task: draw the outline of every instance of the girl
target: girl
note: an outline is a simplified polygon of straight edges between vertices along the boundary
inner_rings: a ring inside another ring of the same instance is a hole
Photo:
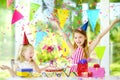
[[[2,65],[0,68],[4,70],[8,70],[10,72],[11,76],[16,76],[16,73],[17,69],[26,68],[32,68],[34,72],[35,71],[40,73],[43,69],[44,70],[50,66],[43,67],[45,68],[40,69],[33,59],[34,53],[34,49],[32,45],[30,44],[22,44],[20,47],[18,56],[17,60],[15,64],[16,66],[15,70],[14,70],[9,67],[5,65]]]
[[[60,26],[59,22],[57,18],[56,19],[54,15],[52,16],[54,17],[49,20],[53,23],[54,25],[55,23],[62,34],[63,37],[66,41],[68,45],[71,50],[71,54],[72,52],[71,56],[72,64],[74,64],[74,65],[70,67],[70,72],[76,72],[77,70],[77,65],[76,65],[78,62],[80,60],[84,58],[84,59],[88,59],[90,55],[90,54],[94,49],[101,39],[113,26],[115,24],[118,22],[120,22],[120,19],[118,19],[112,22],[112,24],[108,27],[107,27],[105,31],[104,30],[101,34],[100,33],[94,41],[93,40],[91,44],[89,44],[89,47],[87,42],[88,42],[87,36],[85,31],[80,28],[75,30],[74,30],[73,34],[74,42],[73,46],[69,39],[67,34],[64,32],[63,32],[61,27]],[[54,23],[53,22],[54,20]]]

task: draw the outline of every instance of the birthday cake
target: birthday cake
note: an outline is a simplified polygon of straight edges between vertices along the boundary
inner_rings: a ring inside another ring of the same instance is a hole
[[[49,67],[44,71],[49,72],[58,72],[63,71],[63,69],[58,67]]]

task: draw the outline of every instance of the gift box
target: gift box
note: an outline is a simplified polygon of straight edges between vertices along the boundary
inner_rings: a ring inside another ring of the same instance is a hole
[[[24,77],[32,77],[32,75],[33,69],[31,68],[25,68],[23,69],[18,69],[17,72],[17,76]]]
[[[100,64],[95,64],[94,67],[89,67],[88,70],[90,72],[92,72],[92,77],[96,77],[97,78],[98,77],[103,78],[105,76],[105,72],[104,68],[102,68],[98,65]]]
[[[86,59],[83,59],[79,61],[77,65],[77,72],[78,76],[81,76],[82,78],[82,73],[84,72],[88,72],[88,63]]]

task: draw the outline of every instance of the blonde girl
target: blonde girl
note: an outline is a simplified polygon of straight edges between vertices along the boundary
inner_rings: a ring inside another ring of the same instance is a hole
[[[34,72],[35,71],[40,73],[43,69],[44,70],[48,67],[50,66],[43,67],[45,68],[40,69],[36,63],[33,58],[34,56],[34,47],[30,44],[23,44],[21,45],[20,46],[17,59],[15,63],[16,67],[15,70],[14,70],[9,67],[5,65],[2,65],[0,68],[4,70],[8,70],[10,72],[11,76],[16,76],[16,73],[17,69],[26,68],[32,68]]]

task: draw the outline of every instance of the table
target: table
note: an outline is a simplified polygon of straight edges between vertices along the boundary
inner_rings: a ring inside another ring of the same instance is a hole
[[[53,77],[47,78],[49,77],[45,77],[31,78],[27,78],[13,77],[6,79],[9,80],[120,80],[120,76],[115,76],[117,77],[111,76],[107,77],[103,78],[105,79],[97,78],[88,78],[74,77]]]

